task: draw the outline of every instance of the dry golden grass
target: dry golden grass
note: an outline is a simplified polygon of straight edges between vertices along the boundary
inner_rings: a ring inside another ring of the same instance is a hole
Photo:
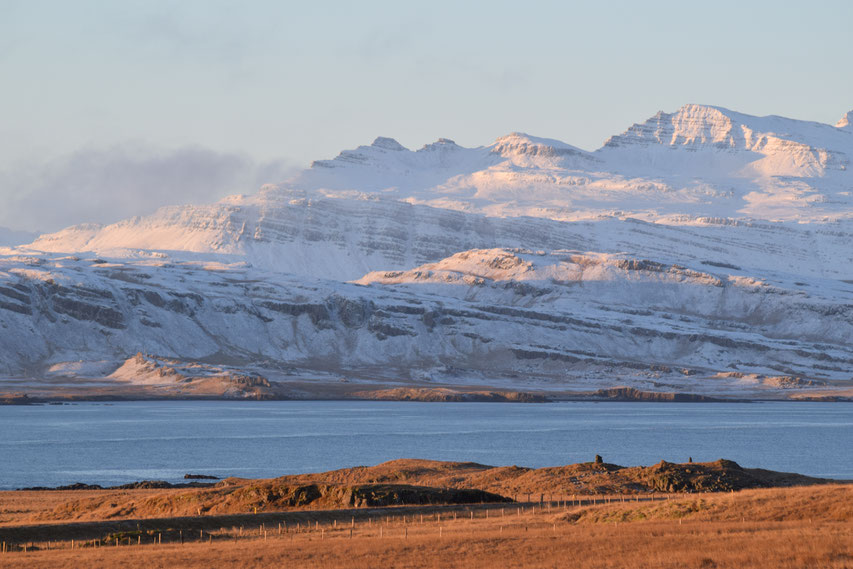
[[[817,487],[805,487],[778,489],[745,490],[734,494],[704,494],[680,497],[663,501],[612,503],[607,508],[589,507],[575,508],[561,516],[563,520],[579,523],[609,523],[662,520],[707,521],[826,521],[853,522],[853,485],[840,484]]]
[[[134,490],[76,490],[54,491],[0,491],[0,527],[30,523],[37,521],[48,521],[49,514],[58,508],[62,508],[64,504],[83,502],[99,503],[105,505],[121,503],[130,500],[142,500],[155,496],[165,496],[179,494],[187,491],[180,489],[136,489]],[[92,519],[102,519],[107,516],[100,516]]]
[[[5,567],[87,567],[91,568],[136,567],[189,568],[216,567],[233,568],[278,567],[328,568],[332,567],[369,568],[379,567],[458,568],[499,567],[654,568],[750,568],[847,568],[853,564],[853,531],[849,524],[827,523],[804,525],[797,523],[773,523],[692,522],[681,525],[657,522],[593,526],[563,525],[554,530],[552,525],[530,521],[526,530],[516,526],[500,528],[495,521],[472,528],[447,528],[439,538],[433,526],[429,535],[412,531],[408,537],[403,536],[398,526],[390,536],[340,536],[283,538],[226,540],[206,544],[126,546],[0,554],[0,563]]]
[[[484,490],[522,501],[550,499],[560,496],[625,493],[644,494],[670,488],[687,489],[721,489],[760,486],[786,486],[818,483],[823,481],[798,475],[741,468],[727,461],[676,465],[663,463],[648,467],[620,467],[615,465],[586,463],[548,468],[493,467],[472,463],[459,463],[418,460],[397,460],[370,467],[358,467],[320,473],[296,475],[267,480],[228,479],[213,487],[188,489],[37,492],[0,492],[0,525],[73,520],[134,519],[275,512],[287,509],[331,509],[360,505],[354,486],[369,484],[405,484],[440,488]],[[315,494],[310,501],[301,499],[306,492]]]
[[[301,567],[310,568],[352,567],[459,568],[500,567],[653,568],[853,568],[853,485],[827,486],[745,491],[732,494],[702,494],[648,502],[616,502],[577,507],[516,505],[461,508],[454,514],[443,508],[401,508],[359,511],[355,520],[341,512],[298,512],[280,515],[301,519],[298,534],[292,520],[284,532],[270,522],[262,529],[252,522],[264,516],[245,516],[239,519],[244,528],[226,526],[204,532],[200,542],[195,533],[185,529],[186,544],[153,544],[155,534],[129,535],[131,545],[69,548],[71,544],[36,544],[38,551],[0,553],[1,567],[73,567],[102,568],[123,567],[204,568]],[[165,541],[179,539],[173,531]]]

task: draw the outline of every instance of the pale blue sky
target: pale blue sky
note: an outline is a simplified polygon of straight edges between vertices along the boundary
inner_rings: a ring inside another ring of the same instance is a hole
[[[517,129],[595,150],[609,136],[662,110],[673,110],[688,102],[715,104],[752,114],[776,114],[834,124],[853,104],[853,3],[848,1],[776,2],[753,1],[555,2],[408,2],[166,1],[0,0],[0,226],[47,230],[83,220],[110,221],[169,202],[210,201],[230,192],[252,192],[257,184],[285,176],[290,169],[370,141],[377,135],[390,136],[413,148],[446,136],[468,147],[487,143]]]

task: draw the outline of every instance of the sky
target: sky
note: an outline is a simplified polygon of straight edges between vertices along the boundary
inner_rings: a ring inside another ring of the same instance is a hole
[[[847,0],[810,2],[729,0],[702,1],[488,2],[323,1],[121,0],[0,0],[0,227],[30,231],[53,231],[78,222],[108,223],[173,203],[207,203],[232,193],[252,193],[263,183],[281,181],[312,162],[387,135],[414,149],[445,136],[464,146],[480,146],[514,130],[561,140],[593,151],[609,137],[661,110],[672,111],[686,103],[713,104],[756,115],[774,114],[832,124],[853,107],[853,4]]]

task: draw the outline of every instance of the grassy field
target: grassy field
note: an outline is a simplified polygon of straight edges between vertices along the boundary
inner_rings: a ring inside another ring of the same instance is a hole
[[[234,567],[355,567],[464,567],[691,568],[765,567],[784,568],[853,568],[853,485],[840,484],[647,498],[632,501],[627,497],[568,504],[562,502],[431,507],[427,506],[327,511],[306,511],[149,520],[151,527],[111,534],[113,521],[84,522],[92,538],[71,542],[66,538],[69,521],[47,524],[60,541],[16,541],[8,553],[0,553],[1,567]],[[0,526],[0,539],[7,539],[10,530],[27,531],[31,526]]]
[[[449,462],[403,459],[370,466],[260,480],[230,478],[204,488],[128,489],[0,492],[0,526],[59,522],[220,516],[302,510],[321,510],[421,504],[453,504],[477,502],[560,500],[575,496],[624,496],[628,499],[666,494],[725,492],[750,488],[813,485],[833,482],[794,474],[743,468],[731,461],[674,464],[662,462],[651,466],[623,467],[611,464],[593,462],[537,469],[512,466],[496,467],[466,462]]]

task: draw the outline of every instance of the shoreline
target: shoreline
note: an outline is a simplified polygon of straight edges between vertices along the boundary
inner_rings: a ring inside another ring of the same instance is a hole
[[[280,394],[268,394],[237,397],[223,394],[173,393],[162,393],[136,389],[104,393],[89,393],[74,390],[66,393],[47,393],[23,391],[0,393],[0,406],[11,405],[60,405],[82,403],[131,402],[200,401],[258,402],[263,401],[333,401],[337,402],[354,401],[379,401],[445,403],[510,403],[533,404],[579,402],[670,403],[748,403],[771,402],[820,402],[853,403],[853,395],[846,392],[813,394],[795,393],[788,397],[751,396],[745,395],[729,397],[697,393],[665,391],[646,391],[624,387],[600,389],[595,391],[572,392],[523,391],[495,389],[442,388],[403,388],[362,390],[351,393],[342,393],[337,388],[326,394],[319,390],[296,397]]]
[[[596,461],[543,467],[520,467],[516,465],[493,466],[472,462],[445,461],[424,459],[395,459],[371,466],[344,467],[329,471],[286,474],[271,478],[247,478],[227,475],[185,474],[181,483],[162,480],[142,480],[109,486],[77,482],[55,486],[40,486],[0,489],[0,495],[6,492],[50,492],[54,493],[150,491],[165,490],[205,490],[237,485],[257,486],[285,481],[296,484],[328,483],[337,484],[402,481],[424,487],[481,488],[486,473],[494,473],[501,481],[491,481],[490,491],[506,487],[508,479],[536,477],[538,486],[554,483],[568,472],[577,477],[574,483],[590,484],[586,477],[601,478],[597,483],[605,484],[609,490],[596,489],[598,493],[670,493],[717,492],[737,489],[828,484],[853,484],[853,478],[831,478],[752,467],[743,467],[733,460],[721,459],[711,462],[670,462],[662,460],[655,464],[628,466],[599,462],[596,455]],[[474,482],[464,480],[470,477]]]
[[[664,404],[687,403],[693,404],[760,403],[853,403],[853,397],[805,397],[781,399],[777,398],[710,398],[706,400],[632,399],[581,397],[561,397],[538,401],[487,400],[479,399],[455,400],[444,401],[411,399],[342,398],[338,397],[320,398],[265,398],[261,399],[196,396],[146,397],[124,396],[86,396],[82,397],[54,397],[0,398],[0,406],[60,406],[87,403],[120,403],[169,402],[221,402],[244,403],[275,402],[375,402],[442,403],[498,403],[523,404],[584,403],[657,403]]]

